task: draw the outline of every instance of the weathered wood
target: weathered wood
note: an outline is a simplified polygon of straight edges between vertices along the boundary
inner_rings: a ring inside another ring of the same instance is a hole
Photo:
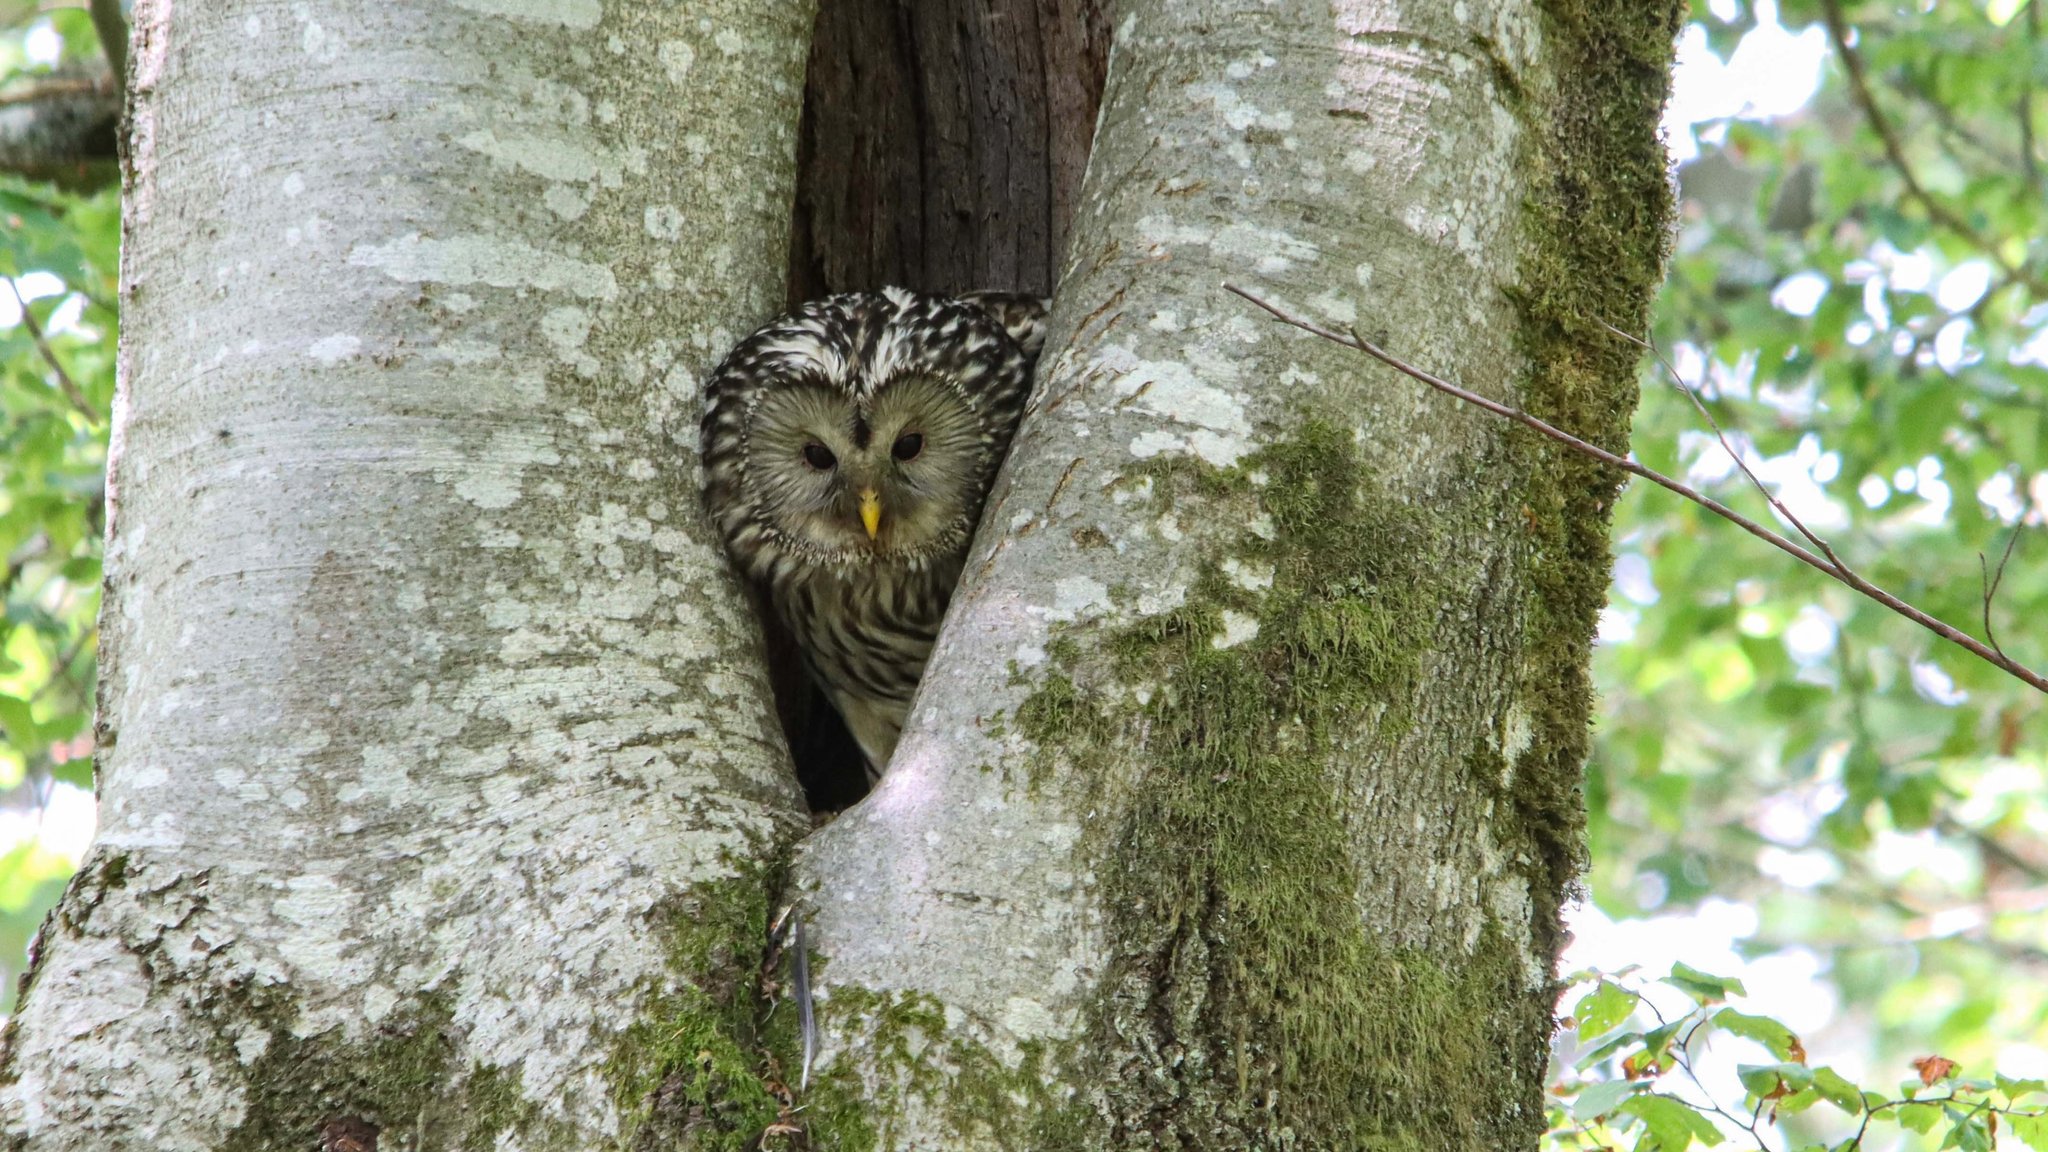
[[[945,293],[989,287],[1049,293],[1057,277],[1100,102],[1108,47],[1106,0],[826,0],[816,18],[801,139],[791,287],[793,299],[892,284]]]

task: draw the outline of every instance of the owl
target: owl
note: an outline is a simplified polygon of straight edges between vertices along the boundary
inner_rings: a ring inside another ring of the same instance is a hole
[[[734,347],[708,378],[701,427],[704,504],[733,560],[795,637],[809,673],[838,711],[863,752],[871,785],[887,766],[958,577],[987,493],[1019,421],[1042,340],[1046,300],[990,291],[948,298],[888,288],[815,300],[767,324]]]

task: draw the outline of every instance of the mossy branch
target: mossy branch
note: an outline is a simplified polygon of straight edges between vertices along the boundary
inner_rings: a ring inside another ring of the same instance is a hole
[[[1339,333],[1293,315],[1254,294],[1227,283],[1225,289],[1270,313],[1281,322],[1363,353],[1436,390],[1531,429],[1578,452],[1676,493],[1916,624],[1962,648],[2043,693],[2048,695],[2048,677],[2009,657],[2004,652],[1940,620],[1871,582],[1853,569],[1766,490],[1765,497],[1793,527],[1819,550],[1818,554],[1683,483],[1555,427],[1534,416],[1451,383],[1407,363],[1355,333]],[[1609,330],[1640,345],[1644,342],[1609,326]]]

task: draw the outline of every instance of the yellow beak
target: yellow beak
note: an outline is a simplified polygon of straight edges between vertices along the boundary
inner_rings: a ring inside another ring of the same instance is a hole
[[[882,509],[878,494],[872,489],[865,489],[860,494],[859,514],[870,540],[877,538],[882,514]]]

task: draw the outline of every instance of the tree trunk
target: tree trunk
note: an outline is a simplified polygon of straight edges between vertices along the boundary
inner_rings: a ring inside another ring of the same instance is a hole
[[[745,1148],[783,1115],[775,1081],[796,1078],[793,1011],[755,1012],[768,909],[804,814],[768,701],[757,632],[694,510],[695,385],[728,344],[781,301],[785,266],[804,295],[825,287],[1044,287],[1067,252],[1038,392],[992,504],[896,763],[878,793],[805,842],[794,867],[810,922],[824,1048],[792,1137],[764,1148],[1500,1148],[1534,1144],[1562,899],[1577,866],[1588,644],[1605,585],[1608,476],[1284,327],[1220,290],[1228,279],[1611,445],[1624,443],[1635,355],[1598,325],[1639,326],[1662,261],[1670,202],[1655,128],[1679,5],[1125,0],[1101,91],[1095,0],[836,0],[819,21],[799,212],[791,222],[804,7],[732,0],[663,7],[578,0],[461,0],[427,10],[329,0],[298,8],[155,2],[137,10],[123,358],[103,661],[102,838],[51,924],[10,1041],[0,1118],[25,1148]]]
[[[1619,481],[1330,345],[1282,327],[1221,289],[1230,280],[1338,328],[1354,324],[1429,367],[1609,446],[1624,445],[1636,354],[1599,324],[1640,328],[1662,267],[1670,202],[1657,126],[1680,4],[1426,4],[1133,0],[1118,9],[1109,80],[1039,382],[889,776],[873,797],[806,842],[797,874],[814,910],[827,1049],[809,1120],[828,1148],[1508,1148],[1536,1143],[1563,901],[1583,852],[1577,787],[1588,716],[1587,650],[1606,585],[1606,513]]]
[[[10,1038],[0,1110],[13,1145],[31,1149],[602,1147],[625,1141],[751,1139],[780,1111],[761,1077],[752,997],[777,859],[806,823],[762,677],[757,628],[698,514],[693,470],[699,382],[725,348],[782,302],[808,5],[765,0],[639,6],[584,0],[460,0],[428,7],[334,0],[293,5],[145,2],[137,9],[121,348],[102,648],[99,841],[49,924]]]

